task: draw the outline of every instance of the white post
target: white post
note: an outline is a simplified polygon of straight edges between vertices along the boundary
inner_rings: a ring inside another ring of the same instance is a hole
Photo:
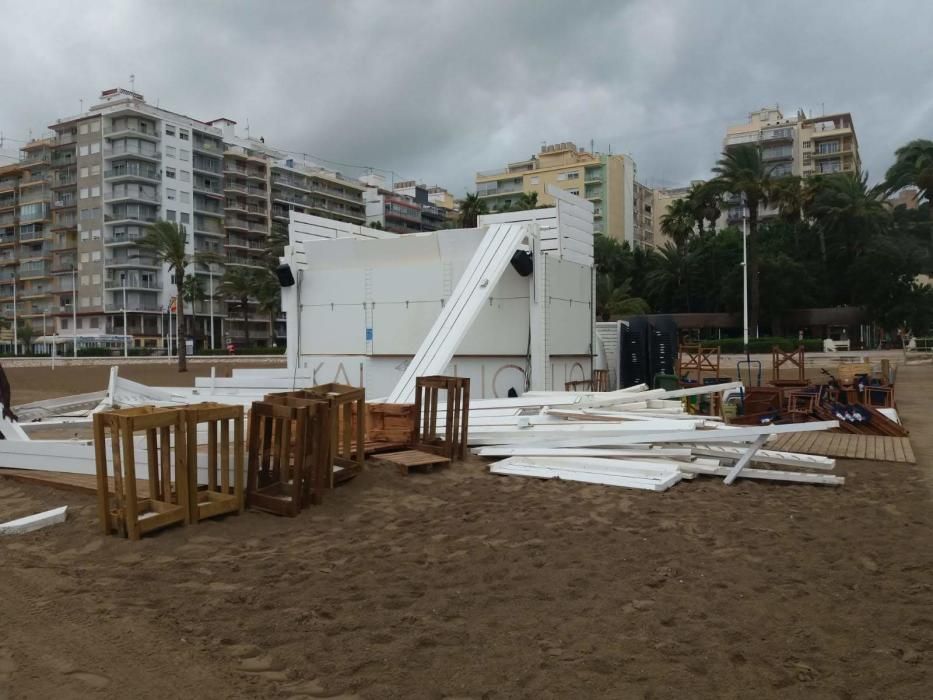
[[[51,369],[54,370],[55,368],[56,346],[56,341],[57,335],[53,335],[52,341],[51,358]]]
[[[161,338],[163,342],[163,348],[165,348],[165,337],[163,321],[163,314],[160,306],[159,325],[159,333]]]
[[[72,301],[73,313],[73,357],[77,359],[77,329],[76,318],[78,301],[77,292],[77,278],[76,274],[77,270],[75,265],[73,265],[73,297]]]
[[[210,349],[215,350],[214,321],[213,294],[214,294],[213,287],[213,275],[212,271],[213,263],[208,263],[209,279],[209,287],[210,323],[210,333],[211,337],[210,344]]]
[[[43,322],[43,336],[47,335],[46,310],[43,310],[42,314]]]
[[[127,301],[126,278],[125,272],[123,278],[123,318],[124,340],[124,357],[128,359],[128,334],[127,311]]]
[[[747,209],[745,201],[743,199],[743,264],[743,344],[746,355],[749,355],[749,328],[748,305],[748,281],[747,258]]]
[[[17,277],[14,273],[13,282],[13,344],[14,356],[18,356],[18,332],[17,327],[18,323],[17,318],[17,299],[16,295],[17,281]]]

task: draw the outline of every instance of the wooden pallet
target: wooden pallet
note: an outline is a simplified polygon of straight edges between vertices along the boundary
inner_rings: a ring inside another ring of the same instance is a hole
[[[25,483],[30,483],[57,489],[94,495],[97,493],[97,480],[95,475],[16,469],[0,469],[0,476]],[[149,498],[148,480],[137,480],[137,493],[140,498]],[[108,480],[110,493],[114,493],[114,483],[111,476]]]
[[[442,466],[450,464],[450,459],[437,455],[416,450],[407,450],[399,452],[379,454],[374,461],[398,467],[400,474],[407,475],[412,468],[422,471],[432,471],[435,466]]]
[[[881,436],[843,433],[839,432],[811,432],[784,435],[768,445],[768,449],[780,451],[822,455],[833,457],[914,464],[916,460],[909,439],[904,437]]]

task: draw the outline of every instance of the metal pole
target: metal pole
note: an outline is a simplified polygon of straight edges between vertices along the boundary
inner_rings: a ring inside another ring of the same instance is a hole
[[[212,263],[208,263],[209,277],[209,281],[210,289],[209,293],[210,315],[210,333],[211,337],[210,346],[211,350],[215,350],[214,326],[213,289],[213,282]]]
[[[78,301],[77,292],[77,277],[76,273],[77,271],[76,266],[73,265],[72,274],[73,272],[73,297],[72,301],[73,313],[73,357],[77,359],[77,330],[76,317]]]
[[[163,320],[163,312],[160,306],[159,325],[159,333],[161,338],[163,342],[163,348],[165,348],[165,338]]]
[[[42,314],[43,320],[43,336],[46,336],[47,334],[46,314],[47,314],[46,310],[43,310]]]
[[[17,318],[17,299],[16,295],[17,279],[16,275],[14,273],[13,282],[13,338],[14,342],[13,344],[14,356],[18,356],[18,331],[17,327],[18,323]]]
[[[743,199],[743,261],[742,265],[743,269],[743,345],[746,357],[749,374],[749,383],[751,383],[751,371],[749,341],[748,291],[747,247],[747,208],[746,203]]]
[[[124,357],[128,359],[128,335],[127,312],[126,277],[124,273],[123,280],[123,319],[124,341]]]

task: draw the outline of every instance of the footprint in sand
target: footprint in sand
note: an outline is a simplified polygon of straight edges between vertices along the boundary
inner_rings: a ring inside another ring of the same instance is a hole
[[[18,668],[10,650],[4,647],[0,647],[0,700],[7,700],[12,697],[10,693],[10,689],[13,674]]]
[[[111,681],[105,676],[83,671],[77,670],[64,674],[69,677],[80,681],[89,687],[97,690],[101,690],[108,687]]]
[[[238,644],[229,639],[219,640],[228,655],[238,660],[237,668],[240,672],[275,682],[283,682],[291,680],[292,682],[279,687],[281,694],[289,700],[300,700],[304,698],[328,698],[328,700],[362,700],[359,696],[342,694],[338,690],[328,689],[317,679],[294,681],[295,674],[290,672],[283,663],[270,654],[264,653],[258,646],[251,644]]]

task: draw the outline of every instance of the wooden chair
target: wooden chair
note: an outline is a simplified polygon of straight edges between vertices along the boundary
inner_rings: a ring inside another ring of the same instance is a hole
[[[138,407],[97,413],[93,419],[97,482],[98,512],[103,532],[109,534],[114,531],[133,540],[138,540],[142,535],[176,523],[188,523],[190,519],[187,464],[186,433],[183,410],[175,408]],[[137,433],[145,433],[148,474],[148,498],[138,499],[137,486],[135,437]],[[113,504],[110,497],[107,448],[109,432],[111,467],[114,483]]]
[[[808,384],[805,374],[805,348],[801,344],[795,351],[784,352],[776,345],[772,347],[772,373],[771,384],[775,386],[804,386]],[[781,379],[781,369],[785,364],[797,369],[797,378]]]
[[[229,513],[242,513],[244,506],[244,414],[242,406],[227,405],[209,402],[189,406],[183,409],[186,428],[189,506],[189,521],[196,523],[203,519]],[[205,426],[207,434],[207,460],[206,489],[198,489],[198,454],[203,445],[199,444],[198,434],[200,426]],[[231,423],[233,428],[231,441]],[[231,447],[233,458],[231,463]]]
[[[700,385],[705,384],[704,377],[717,379],[720,377],[721,357],[720,349],[716,347],[703,347],[702,345],[682,344],[679,350],[676,373],[679,380],[686,385],[693,383]],[[691,373],[696,373],[695,377],[691,377]]]

